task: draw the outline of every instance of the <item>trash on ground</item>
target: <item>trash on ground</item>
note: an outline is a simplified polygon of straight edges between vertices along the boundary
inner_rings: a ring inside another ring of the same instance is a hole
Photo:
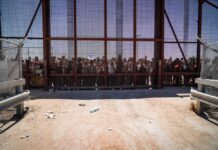
[[[85,104],[79,104],[79,106],[85,106]]]
[[[30,136],[30,134],[27,134],[20,137],[22,139],[29,138]]]
[[[93,113],[99,111],[99,107],[95,107],[91,109],[90,112],[91,113]]]
[[[49,111],[45,113],[44,116],[45,118],[50,119],[55,119],[55,115],[54,112]]]
[[[49,92],[55,92],[55,89],[49,89]]]
[[[112,129],[113,128],[108,128],[108,131],[111,131]]]

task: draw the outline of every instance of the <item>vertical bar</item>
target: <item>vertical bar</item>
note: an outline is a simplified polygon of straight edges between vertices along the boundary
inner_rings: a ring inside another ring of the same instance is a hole
[[[26,82],[27,88],[30,88],[30,62],[29,57],[27,61],[26,59]]]
[[[134,79],[133,77],[134,81],[133,79],[134,83],[134,86],[136,86],[136,50],[137,42],[136,44],[137,40],[136,42],[137,32],[137,0],[134,0],[133,7],[133,67],[134,65],[133,70]]]
[[[0,60],[4,59],[3,58],[2,44],[2,41],[0,40]],[[1,19],[1,9],[0,11],[0,39],[2,37],[2,32]]]
[[[198,0],[198,30],[197,32],[198,38],[201,38],[202,30],[202,10],[203,2],[205,1],[201,0]],[[200,58],[201,44],[199,40],[197,42],[197,70],[199,74],[200,72],[200,68],[201,70],[200,65],[201,67]]]
[[[108,65],[107,58],[107,0],[104,0],[104,58],[105,64],[104,62],[105,67],[104,76],[105,86],[107,86],[107,80],[108,70],[107,72],[108,68],[107,70]]]
[[[44,64],[43,68],[44,66],[44,88],[47,89],[49,88],[49,75],[48,77],[49,71],[50,49],[50,41],[45,39],[48,37],[50,37],[50,0],[42,0],[42,16],[43,32],[43,52]]]
[[[163,72],[163,68],[164,52],[164,7],[165,1],[163,0],[155,0],[155,35],[155,39],[161,39],[161,42],[155,42],[154,47],[154,58],[155,64],[154,71],[153,73],[157,74],[153,77],[152,78],[152,84],[158,87],[159,88],[161,88],[163,81],[162,82],[163,78],[162,76]]]
[[[199,115],[202,115],[204,110],[204,104],[198,100],[197,101],[197,109],[196,113]],[[205,92],[205,85],[198,84],[198,91],[201,92]]]
[[[75,0],[74,1],[74,55],[75,59],[74,63],[75,69],[75,86],[77,86],[77,3],[76,5],[77,1]]]

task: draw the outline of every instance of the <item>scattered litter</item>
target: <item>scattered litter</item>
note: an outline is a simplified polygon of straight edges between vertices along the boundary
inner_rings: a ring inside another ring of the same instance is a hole
[[[85,106],[85,104],[79,104],[79,106]]]
[[[108,131],[111,131],[112,129],[113,128],[108,128]]]
[[[99,111],[99,107],[95,107],[91,109],[90,112],[91,113],[93,113]]]
[[[49,92],[55,92],[55,89],[49,89]]]
[[[50,119],[55,119],[55,115],[54,112],[50,111],[49,111],[45,113],[44,116],[45,118]]]
[[[30,136],[30,134],[27,134],[20,137],[20,139],[23,139],[31,137]]]

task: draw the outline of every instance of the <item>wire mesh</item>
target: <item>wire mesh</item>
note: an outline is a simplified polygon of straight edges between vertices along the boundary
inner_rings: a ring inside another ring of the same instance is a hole
[[[188,0],[165,0],[165,8],[168,14],[175,31],[180,42],[181,41],[195,41],[197,37],[197,28],[198,8],[198,2],[193,0],[192,1]],[[165,17],[165,40],[171,40],[175,41],[175,39],[169,26],[169,24]]]
[[[155,8],[154,4],[154,0],[137,0],[137,38],[154,38],[154,17],[155,19],[154,12],[155,12],[154,8]]]
[[[202,56],[202,61],[201,74],[201,78],[206,79],[218,80],[218,42],[217,42],[213,44],[209,44],[205,43],[202,45],[202,51],[203,49]],[[204,110],[206,113],[214,118],[218,119],[217,113],[218,111],[217,107],[215,107],[208,105],[205,104],[205,106]],[[205,86],[205,93],[209,94],[213,96],[218,96],[218,89],[214,87],[210,86]]]
[[[133,36],[133,1],[131,0],[120,0],[122,1],[116,0],[110,0],[108,1],[107,2],[107,15],[108,15],[107,19],[108,33],[108,37],[127,38],[132,38]]]
[[[69,64],[69,60],[74,61],[75,57],[74,54],[77,53],[77,58],[90,59],[100,58],[103,63],[105,52],[107,53],[107,61],[116,60],[121,54],[121,59],[124,63],[129,61],[131,65],[129,66],[131,69],[133,64],[134,44],[136,44],[136,59],[135,74],[141,61],[144,63],[146,59],[153,61],[155,50],[154,43],[155,5],[155,0],[136,0],[136,39],[148,38],[152,38],[154,42],[136,41],[133,39],[134,27],[133,29],[134,17],[133,0],[107,0],[107,18],[104,17],[104,0],[76,0],[77,9],[76,12],[76,20],[74,17],[74,0],[50,0],[50,37],[74,37],[74,20],[77,24],[77,34],[76,41],[77,46],[75,49],[74,40],[50,40],[51,46],[49,60],[57,59],[59,66],[63,56],[66,60],[65,68]],[[193,66],[189,72],[196,71],[196,44],[187,42],[196,41],[197,35],[198,1],[182,0],[165,0],[165,7],[179,40],[185,42],[181,44],[183,51],[189,63]],[[24,35],[36,8],[39,0],[0,0],[1,24],[1,36],[12,36],[19,37]],[[203,4],[203,16],[202,37],[208,41],[217,41],[218,37],[217,30],[218,22],[215,18],[218,16],[217,11],[206,3]],[[43,56],[43,45],[42,40],[29,40],[24,43],[22,51],[22,60],[29,60],[31,65],[38,59],[42,68],[44,63]],[[164,48],[164,62],[178,62],[182,65],[181,70],[175,72],[181,72],[187,69],[183,62],[182,56],[177,44],[165,43]],[[41,6],[28,36],[42,37],[42,9]],[[176,41],[173,35],[166,18],[165,21],[165,30],[164,28],[165,41]],[[4,53],[7,60],[14,60],[16,48],[4,45],[2,46],[11,49]],[[107,38],[118,38],[120,39],[106,39],[107,46],[104,42],[104,22],[107,19]],[[51,70],[50,73],[59,73],[64,71],[57,71]],[[125,67],[118,72],[128,72]],[[165,73],[170,69],[164,66]],[[83,40],[77,38],[87,38],[88,41]],[[217,0],[210,1],[217,4]],[[3,53],[0,53],[0,57],[3,58]],[[10,40],[17,43],[20,41]],[[129,41],[124,41],[127,37]],[[170,72],[174,72],[171,67]],[[98,40],[95,38],[103,38]],[[176,63],[172,65],[178,66]],[[65,73],[70,74],[69,71]]]
[[[218,42],[215,44],[207,44],[203,45],[202,59],[202,63],[201,76],[202,78],[218,80]]]
[[[218,18],[218,13],[217,9],[213,8],[213,7],[206,3],[203,6],[202,27],[202,39],[206,40],[209,43],[217,42],[218,40],[218,31],[217,29],[218,25],[218,19],[215,18]],[[212,0],[214,1],[210,1],[212,2],[218,6],[218,2],[216,0]]]
[[[21,60],[19,58],[19,50],[18,45],[12,43],[12,41],[8,41],[0,40],[1,45],[0,54],[1,52],[0,67],[0,73],[1,79],[0,77],[0,82],[10,81],[11,80],[18,79],[19,77],[19,72],[21,68],[19,67],[19,63],[21,63]]]
[[[74,9],[73,0],[51,0],[50,3],[50,10],[51,28],[51,36],[54,37],[73,37],[74,33]]]
[[[39,0],[15,0],[17,1],[11,0],[1,0],[0,3],[0,16],[2,28],[2,36],[22,37],[24,36],[31,19],[37,6],[39,2]],[[40,9],[33,24],[33,26],[31,30],[29,35],[31,36],[42,37],[42,18],[41,7]]]
[[[78,37],[103,37],[104,35],[104,1],[102,0],[81,0],[77,1],[77,29]]]

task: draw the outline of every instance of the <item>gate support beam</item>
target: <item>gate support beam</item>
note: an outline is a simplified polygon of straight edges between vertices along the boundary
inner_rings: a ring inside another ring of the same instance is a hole
[[[200,37],[201,39],[202,29],[202,8],[204,1],[205,0],[198,0],[198,29],[197,34],[199,39]],[[198,38],[197,42],[197,70],[199,74],[201,69],[200,65],[201,67],[200,58],[201,44],[201,43]]]
[[[47,89],[49,88],[49,75],[48,77],[49,72],[50,50],[50,40],[46,40],[46,38],[50,37],[50,0],[42,0],[42,16],[43,32],[43,50],[44,66],[43,64],[44,72],[44,88]]]
[[[77,66],[78,68],[77,63],[77,2],[78,1],[74,0],[74,39],[75,37],[74,42],[74,61],[75,59],[74,63],[75,71],[74,69],[75,77],[74,75],[75,81],[74,85],[77,87],[78,85],[77,80],[78,82]]]
[[[107,56],[107,0],[104,0],[104,69],[105,67],[104,76],[104,83],[105,81],[104,85],[107,86],[107,72],[108,68],[106,67],[108,67]]]
[[[152,77],[152,84],[158,87],[159,88],[161,88],[162,84],[163,77],[162,79],[163,72],[163,68],[164,52],[164,9],[165,1],[163,0],[155,0],[155,25],[154,31],[155,35],[155,39],[161,39],[161,42],[155,42],[154,47],[154,58],[155,64],[154,73],[156,73],[155,77]]]
[[[136,74],[137,70],[136,65],[136,56],[137,58],[136,53],[136,49],[138,49],[137,46],[137,40],[136,42],[137,34],[137,0],[134,0],[133,3],[133,67],[134,65],[133,70],[134,75],[133,80],[134,86],[136,86]]]
[[[2,41],[0,41],[0,60],[4,59],[3,58],[2,44]],[[2,30],[1,21],[2,23],[1,18],[1,10],[0,12],[0,38],[2,38]]]

